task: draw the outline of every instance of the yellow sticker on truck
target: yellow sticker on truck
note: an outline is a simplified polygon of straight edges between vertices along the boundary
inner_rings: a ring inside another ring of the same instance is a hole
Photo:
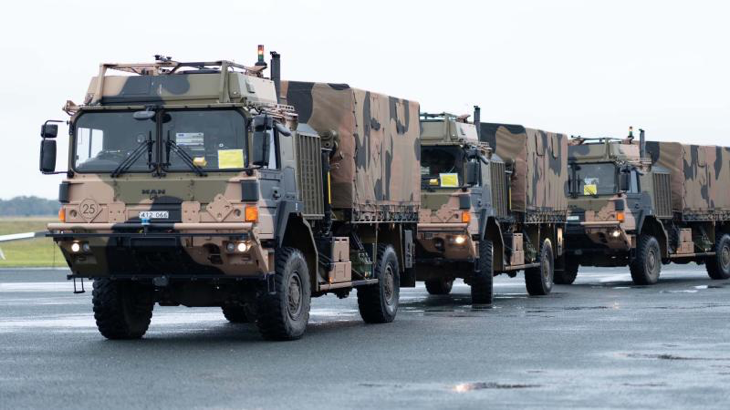
[[[592,195],[597,195],[597,185],[593,184],[585,184],[584,187],[583,191],[585,196]]]
[[[457,187],[459,186],[458,182],[458,174],[456,173],[442,173],[439,175],[440,181],[440,186],[443,187]]]
[[[227,149],[223,150],[218,150],[218,169],[239,169],[244,167],[243,150],[241,149]]]

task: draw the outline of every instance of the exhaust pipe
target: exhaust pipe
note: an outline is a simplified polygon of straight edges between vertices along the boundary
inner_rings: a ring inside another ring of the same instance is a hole
[[[271,58],[271,78],[275,85],[276,94],[277,102],[278,104],[280,101],[280,83],[281,79],[280,68],[280,54],[274,51],[270,52]]]
[[[481,136],[480,115],[480,107],[476,105],[474,107],[473,121],[476,128],[477,135],[479,140],[481,141]]]
[[[646,154],[645,133],[643,129],[639,129],[640,133],[639,143],[640,147],[640,159],[644,159]]]

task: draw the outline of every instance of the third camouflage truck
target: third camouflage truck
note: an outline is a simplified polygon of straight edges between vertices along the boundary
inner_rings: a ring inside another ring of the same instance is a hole
[[[503,273],[513,276],[524,269],[527,290],[532,295],[545,295],[551,291],[554,271],[563,251],[562,237],[568,204],[563,193],[567,182],[567,136],[560,134],[549,133],[513,125],[482,123],[479,128],[462,117],[446,114],[421,114],[421,195],[422,201],[418,230],[417,253],[417,274],[431,294],[449,294],[454,278],[463,278],[471,287],[472,302],[480,304],[491,303],[493,299],[493,275]],[[475,122],[479,124],[478,107],[475,112]]]
[[[335,84],[280,82],[278,55],[272,52],[272,81],[261,74],[265,66],[262,49],[256,67],[246,67],[227,61],[181,63],[159,55],[153,64],[103,64],[91,83],[84,105],[66,104],[70,119],[69,167],[60,189],[61,221],[48,227],[71,269],[70,279],[93,279],[93,304],[97,327],[107,339],[140,338],[147,331],[154,305],[219,306],[230,322],[255,322],[264,338],[293,339],[303,335],[309,318],[310,298],[332,293],[344,299],[356,287],[360,314],[367,323],[391,322],[397,313],[400,275],[411,266],[420,197],[418,181],[418,103]],[[41,171],[54,173],[57,126],[47,121],[42,130]],[[127,75],[110,75],[111,71],[122,71]]]
[[[569,148],[571,175],[569,207],[570,211],[566,240],[568,252],[565,271],[556,276],[556,283],[570,284],[574,281],[580,266],[629,266],[635,284],[652,284],[658,281],[662,263],[704,263],[711,279],[728,279],[730,275],[730,149],[712,146],[685,145],[671,142],[645,142],[642,130],[639,141],[634,140],[632,132],[626,139],[573,139]]]

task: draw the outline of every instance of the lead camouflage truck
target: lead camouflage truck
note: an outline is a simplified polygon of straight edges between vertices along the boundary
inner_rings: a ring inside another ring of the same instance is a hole
[[[642,129],[638,143],[631,132],[626,139],[573,139],[569,148],[571,172],[570,199],[570,213],[566,238],[568,253],[565,271],[556,277],[556,282],[569,284],[574,281],[580,266],[629,266],[634,283],[643,285],[657,283],[663,263],[704,263],[711,279],[730,279],[730,191],[719,188],[730,185],[730,149],[721,147],[689,145],[669,142],[644,142],[644,134]]]
[[[449,294],[454,278],[463,278],[471,287],[472,303],[489,304],[493,299],[493,275],[503,273],[514,277],[518,271],[524,270],[527,290],[532,295],[546,295],[552,290],[553,272],[563,252],[562,235],[566,217],[567,204],[563,192],[567,179],[567,136],[511,125],[479,123],[479,107],[475,107],[475,121],[480,127],[466,121],[467,116],[458,117],[448,114],[421,114],[421,203],[417,247],[417,279],[425,281],[430,294]]]
[[[154,305],[220,306],[230,322],[255,322],[265,339],[296,339],[304,333],[309,316],[310,298],[332,293],[343,299],[356,288],[361,317],[368,323],[390,322],[397,316],[400,275],[413,265],[413,241],[420,200],[418,180],[418,103],[333,84],[279,82],[279,54],[272,53],[272,82],[261,74],[266,65],[260,49],[257,67],[247,67],[226,61],[182,63],[161,56],[152,64],[103,64],[91,83],[83,105],[66,104],[70,128],[69,167],[60,188],[61,222],[49,224],[50,235],[59,246],[71,270],[70,279],[93,279],[93,312],[101,335],[111,339],[141,338],[149,327]],[[47,121],[42,128],[41,171],[54,173],[57,126]],[[126,75],[109,75],[109,71],[123,71]]]

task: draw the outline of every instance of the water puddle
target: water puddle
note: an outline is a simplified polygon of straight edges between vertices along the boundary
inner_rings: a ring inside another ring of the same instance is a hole
[[[536,384],[508,384],[492,382],[477,382],[473,383],[461,383],[453,386],[452,391],[459,393],[464,393],[472,391],[492,389],[516,389],[537,388],[543,386]]]

